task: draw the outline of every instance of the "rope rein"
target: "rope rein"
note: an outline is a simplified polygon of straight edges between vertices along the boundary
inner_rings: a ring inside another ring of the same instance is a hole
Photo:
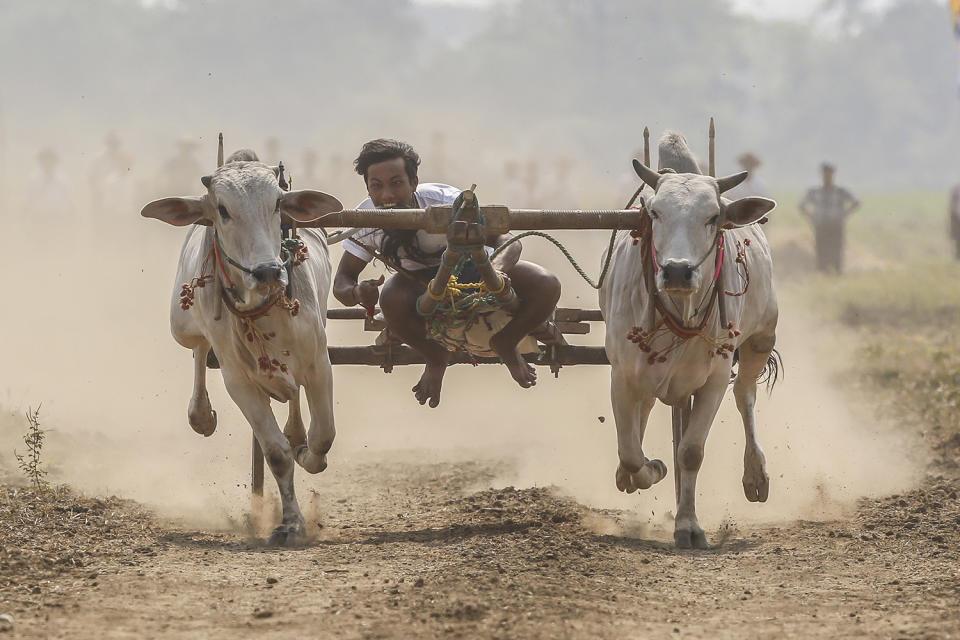
[[[182,285],[179,302],[181,309],[188,310],[195,304],[196,289],[205,287],[209,283],[214,282],[219,273],[229,286],[221,288],[220,295],[226,307],[240,322],[241,333],[256,351],[258,369],[270,379],[277,372],[288,373],[288,365],[277,358],[271,357],[267,350],[267,343],[276,336],[276,332],[265,332],[255,325],[255,321],[269,314],[270,310],[276,306],[286,311],[294,318],[300,313],[300,299],[289,299],[284,291],[273,294],[256,307],[242,310],[237,308],[233,299],[242,302],[242,298],[236,291],[236,287],[223,264],[223,260],[246,273],[252,275],[253,271],[234,260],[224,252],[215,229],[213,243],[209,252],[201,265],[201,275]],[[299,266],[309,258],[307,246],[299,236],[281,240],[280,256],[286,269]],[[290,350],[285,349],[280,352],[282,356],[290,356]],[[202,273],[210,268],[212,273]]]

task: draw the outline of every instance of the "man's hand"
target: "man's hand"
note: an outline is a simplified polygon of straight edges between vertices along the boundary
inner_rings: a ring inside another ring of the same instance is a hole
[[[355,285],[353,293],[356,299],[356,304],[365,307],[370,314],[376,306],[379,300],[379,287],[384,284],[385,279],[382,274],[377,280],[372,279],[364,280]]]

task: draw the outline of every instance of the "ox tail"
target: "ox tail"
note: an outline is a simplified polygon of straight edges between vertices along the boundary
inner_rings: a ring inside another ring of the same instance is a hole
[[[757,378],[758,383],[765,385],[768,394],[772,392],[780,376],[783,365],[782,358],[779,352],[775,349],[773,349],[767,359],[767,361]]]
[[[782,358],[779,352],[774,348],[768,357],[765,365],[757,377],[757,383],[765,385],[768,394],[772,392],[776,384],[780,377],[783,366]],[[739,360],[739,349],[733,353],[733,365],[736,366]],[[729,384],[733,384],[736,380],[738,373],[732,370],[730,377]]]

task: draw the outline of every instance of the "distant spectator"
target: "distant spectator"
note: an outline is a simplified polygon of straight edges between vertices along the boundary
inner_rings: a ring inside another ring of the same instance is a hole
[[[527,208],[531,205],[526,197],[526,191],[521,176],[521,168],[519,163],[514,160],[507,160],[504,164],[504,172],[503,181],[501,185],[501,195],[499,203],[514,209]]]
[[[835,167],[828,163],[822,163],[821,168],[823,183],[820,187],[810,188],[799,205],[801,213],[810,220],[814,228],[817,263],[818,270],[841,273],[843,269],[843,259],[845,240],[844,229],[847,217],[860,206],[860,202],[847,190],[834,184]]]
[[[36,156],[38,166],[27,178],[21,205],[25,212],[39,220],[55,221],[59,218],[66,219],[74,216],[74,202],[70,185],[66,177],[58,170],[59,158],[56,152],[50,148],[44,148]]]
[[[315,150],[309,148],[304,151],[302,158],[302,166],[297,168],[290,167],[290,176],[296,178],[298,188],[317,189],[322,188],[321,178],[318,172],[319,156]]]
[[[158,193],[190,195],[202,192],[203,188],[200,181],[203,176],[212,173],[216,167],[214,156],[202,166],[196,157],[196,152],[200,144],[192,138],[184,137],[177,141],[178,152],[166,162],[161,172],[161,183]]]
[[[574,193],[571,177],[573,163],[568,156],[558,156],[554,162],[551,180],[543,189],[541,206],[553,209],[577,209],[579,204]]]
[[[955,255],[956,259],[960,260],[960,184],[956,184],[951,191],[950,195],[949,214],[949,224],[951,237],[955,246]]]
[[[90,193],[93,211],[101,211],[110,210],[128,213],[135,204],[133,200],[133,180],[130,172],[133,161],[131,155],[125,151],[118,135],[111,131],[104,137],[104,148],[94,159],[91,165],[89,177]]]
[[[765,183],[757,176],[757,170],[761,165],[761,161],[753,154],[748,152],[741,155],[736,159],[742,169],[749,172],[748,177],[740,184],[727,192],[725,196],[732,200],[752,196],[769,197],[769,192]]]
[[[276,166],[282,161],[280,143],[276,137],[271,136],[264,142],[264,155],[260,157],[262,161],[271,166]]]

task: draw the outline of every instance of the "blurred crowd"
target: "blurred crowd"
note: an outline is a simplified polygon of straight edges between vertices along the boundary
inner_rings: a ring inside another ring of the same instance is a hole
[[[141,162],[115,132],[108,132],[85,166],[66,162],[58,150],[49,146],[38,150],[26,170],[16,205],[27,215],[52,219],[65,215],[88,215],[104,220],[135,214],[148,201],[165,196],[203,193],[200,177],[214,170],[216,149],[191,137],[181,137],[173,142],[167,156],[149,171],[134,171],[136,163]],[[477,181],[484,201],[519,208],[558,209],[618,208],[625,205],[639,183],[628,161],[617,173],[599,177],[567,155],[509,156],[496,161],[481,162],[481,174],[474,174],[479,159],[450,150],[445,134],[437,132],[420,148],[422,180],[466,187]],[[826,273],[843,273],[847,219],[861,205],[851,190],[836,183],[837,166],[825,161],[820,167],[820,182],[806,191],[798,204],[800,213],[809,221],[813,234],[816,269]],[[256,151],[268,165],[283,162],[295,188],[314,188],[337,195],[349,207],[364,198],[362,181],[353,171],[351,150],[322,154],[313,148],[285,149],[276,137],[268,137]],[[763,179],[762,162],[755,154],[746,151],[736,158],[741,170],[750,172],[747,179],[725,195],[731,198],[771,195]],[[960,183],[950,191],[948,215],[949,232],[957,256],[960,260]],[[642,157],[642,149],[634,157]]]

